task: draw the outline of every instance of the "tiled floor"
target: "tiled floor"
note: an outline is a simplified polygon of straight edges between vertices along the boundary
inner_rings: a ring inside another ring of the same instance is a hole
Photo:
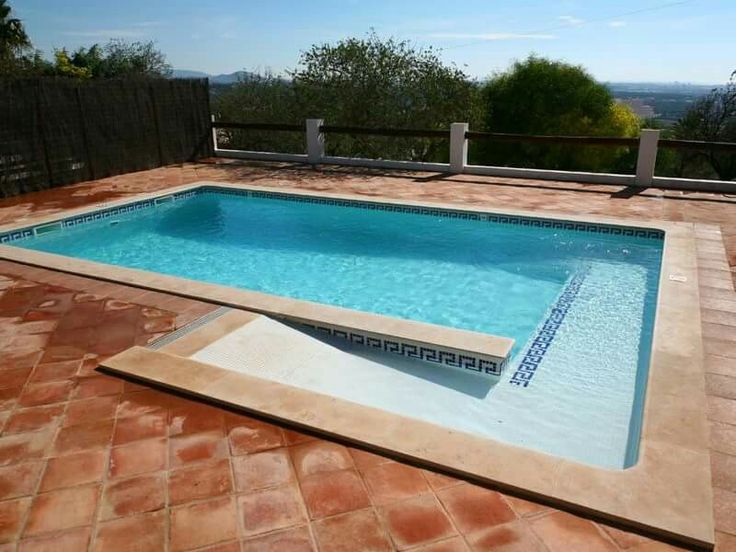
[[[94,371],[99,360],[137,343],[145,343],[210,311],[212,305],[0,261],[0,544],[0,550],[311,550],[668,550],[669,546],[535,504],[344,446],[110,377]],[[459,177],[439,180],[415,175],[388,177],[251,166],[194,164],[138,173],[0,201],[0,222],[196,180],[225,180],[398,197],[410,197],[554,211],[682,220],[721,225],[731,262],[736,261],[736,200],[719,196],[650,193],[625,199],[616,187]],[[698,227],[704,333],[706,337],[716,521],[719,550],[736,550],[736,298],[729,282],[729,263],[717,246],[721,235],[711,226]]]

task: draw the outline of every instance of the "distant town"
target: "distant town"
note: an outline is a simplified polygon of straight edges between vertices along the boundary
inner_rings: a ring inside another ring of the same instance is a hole
[[[679,83],[614,83],[610,82],[606,84],[612,92],[616,100],[629,106],[640,118],[656,122],[659,126],[668,127],[675,123],[699,97],[703,96],[720,85],[710,85]]]

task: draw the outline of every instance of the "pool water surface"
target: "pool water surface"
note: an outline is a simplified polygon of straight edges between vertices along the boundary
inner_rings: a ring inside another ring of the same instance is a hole
[[[457,384],[423,373],[422,362],[403,371],[427,385],[437,385],[466,400],[463,411],[456,414],[469,432],[489,434],[505,441],[607,467],[622,468],[635,463],[655,313],[663,240],[657,233],[609,231],[587,224],[578,229],[506,222],[434,210],[400,212],[356,204],[289,200],[278,195],[225,193],[209,187],[190,197],[16,241],[12,245],[130,268],[138,269],[515,339],[511,363],[497,381],[448,371],[442,378],[463,379]]]

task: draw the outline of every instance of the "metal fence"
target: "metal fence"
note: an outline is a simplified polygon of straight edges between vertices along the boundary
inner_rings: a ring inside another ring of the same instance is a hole
[[[181,162],[212,154],[208,83],[206,79],[105,80],[83,81],[70,79],[37,78],[33,79],[0,79],[0,198],[81,181],[94,179]]]

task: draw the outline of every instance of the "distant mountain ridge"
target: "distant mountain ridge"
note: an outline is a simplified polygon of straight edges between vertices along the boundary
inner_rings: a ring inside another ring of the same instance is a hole
[[[252,73],[245,71],[238,71],[231,73],[214,75],[199,71],[180,69],[173,69],[173,78],[208,78],[211,84],[233,84],[252,75]]]
[[[710,85],[697,83],[677,82],[666,83],[658,82],[651,83],[645,82],[603,82],[613,93],[620,92],[626,93],[639,92],[650,92],[684,94],[706,94],[712,89],[723,85],[714,84]],[[256,74],[246,71],[237,71],[230,73],[215,75],[200,71],[181,69],[173,69],[173,78],[208,78],[211,84],[232,84],[255,75]]]

